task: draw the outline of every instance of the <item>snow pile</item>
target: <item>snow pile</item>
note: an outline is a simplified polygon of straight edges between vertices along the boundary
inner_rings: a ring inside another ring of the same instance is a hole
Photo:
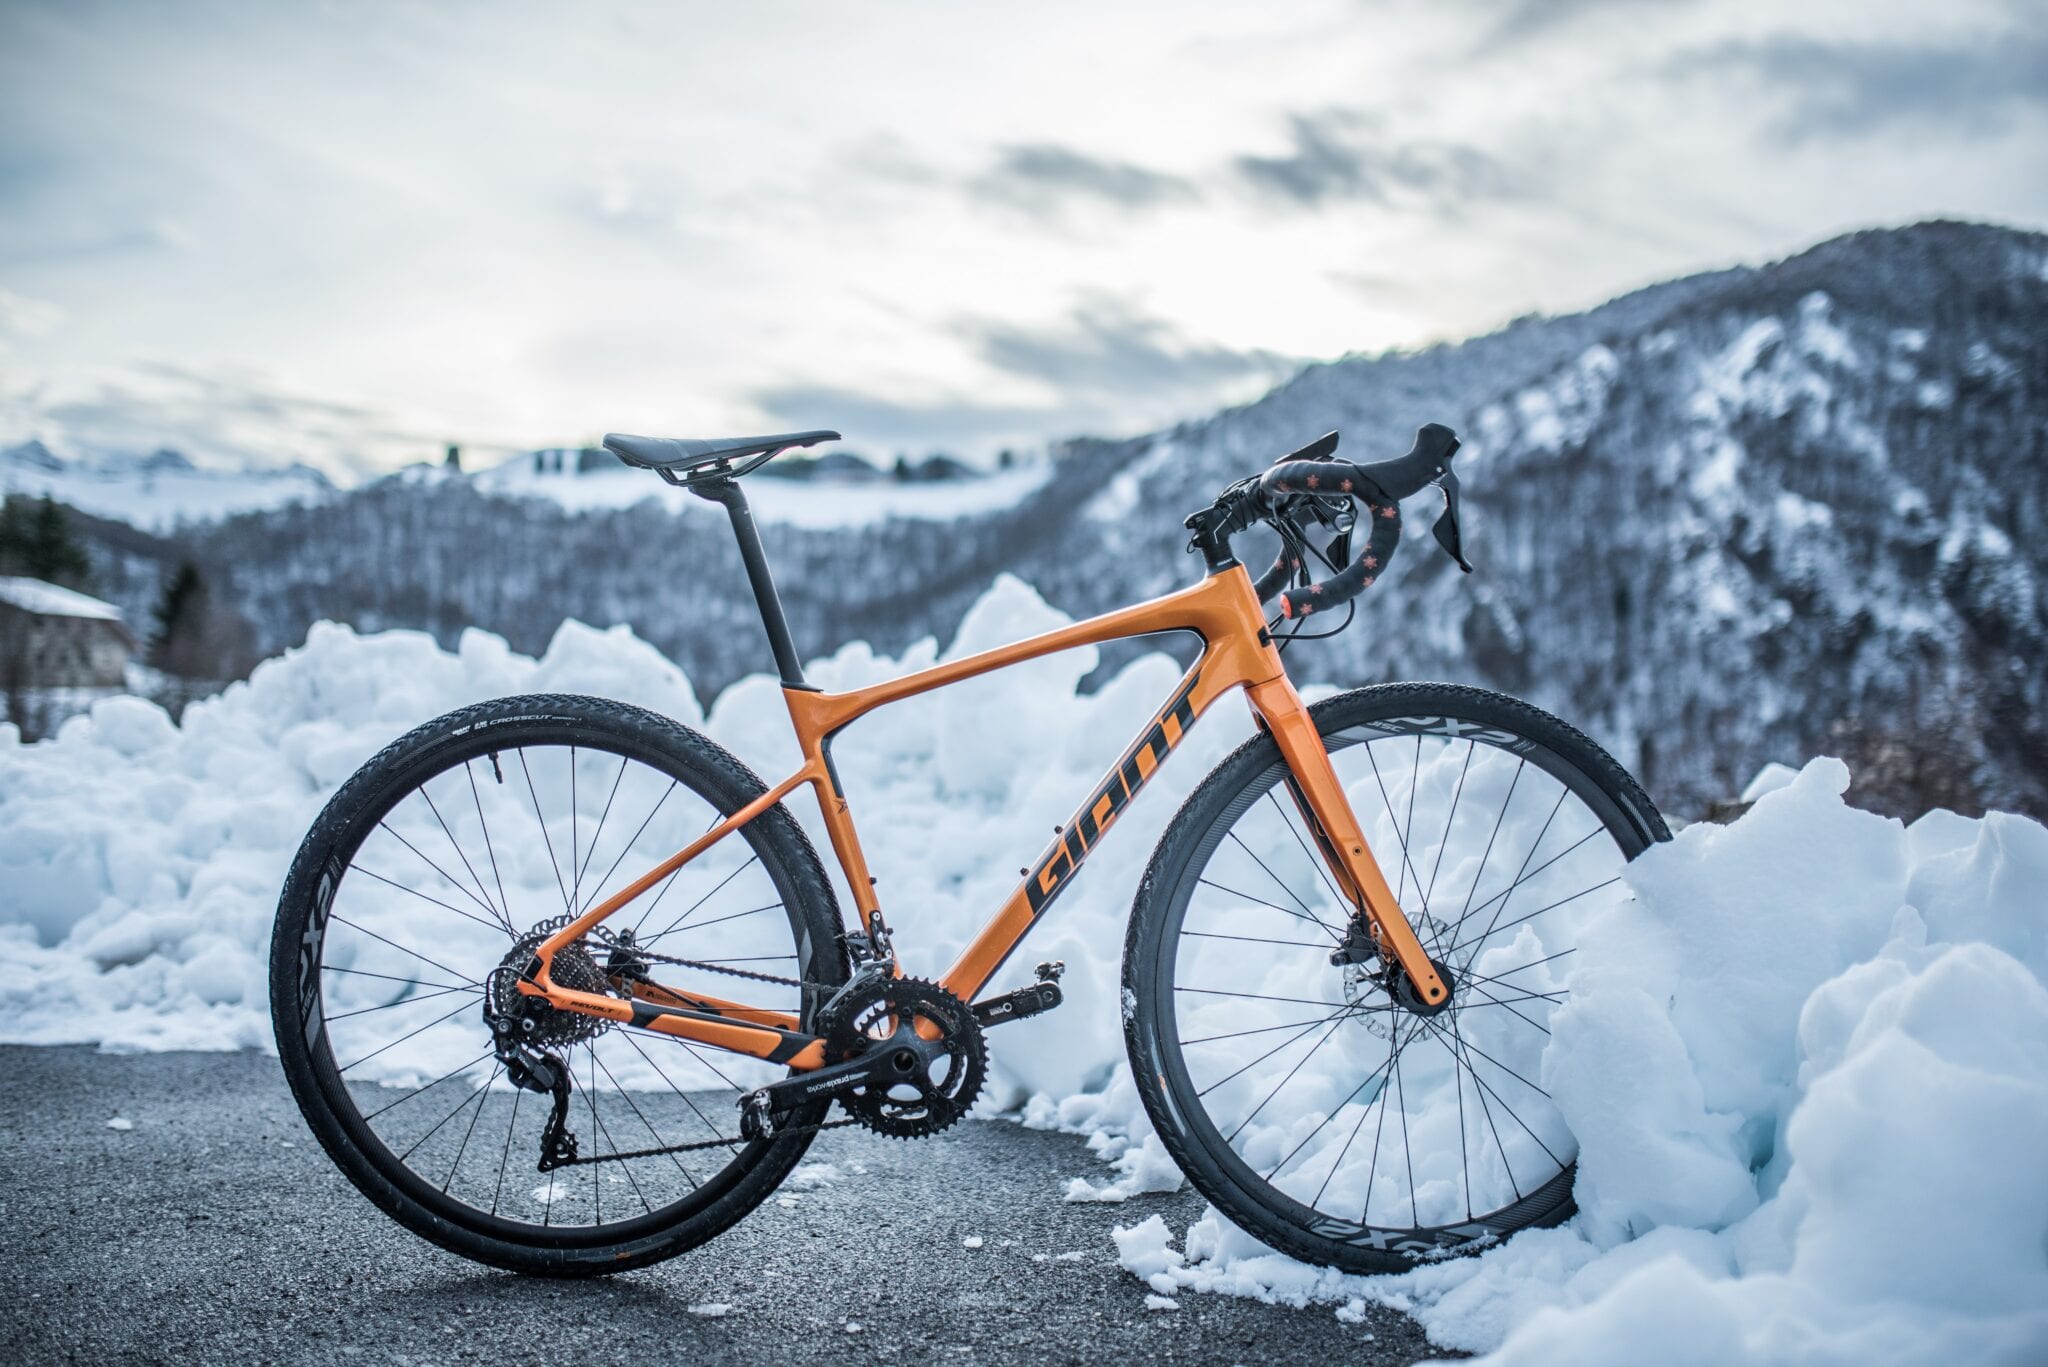
[[[0,940],[15,968],[0,991],[0,1037],[16,1043],[90,1042],[123,1049],[271,1047],[265,962],[278,889],[301,837],[328,796],[362,762],[411,726],[473,701],[522,692],[589,693],[634,702],[706,729],[773,783],[799,762],[777,683],[762,675],[721,694],[707,721],[684,674],[629,632],[565,623],[539,661],[516,655],[498,638],[472,630],[451,653],[418,632],[361,636],[341,626],[317,626],[304,646],[258,668],[249,681],[189,709],[180,727],[150,703],[123,697],[100,702],[45,743],[23,747],[0,727]],[[833,750],[909,972],[940,975],[1180,678],[1166,656],[1143,657],[1092,696],[1076,692],[1098,652],[1079,649],[885,709],[844,732]],[[1024,982],[1039,959],[1065,960],[1066,1007],[1011,1027],[988,1094],[1003,1109],[1030,1104],[1036,1124],[1060,1124],[1060,1103],[1085,1092],[1098,1094],[1070,1123],[1128,1128],[1139,1116],[1126,1079],[1105,1111],[1100,1095],[1122,1063],[1117,991],[1123,925],[1142,864],[1184,792],[1250,729],[1244,709],[1223,705],[1197,729],[1030,940],[996,987]],[[1066,619],[1020,582],[1002,577],[966,617],[948,658],[1063,625]],[[934,663],[940,650],[927,641],[890,660],[857,643],[810,667],[813,681],[829,689],[849,688]],[[829,847],[809,796],[790,800],[820,850]],[[403,1048],[384,1059],[396,1079],[411,1061]]]
[[[1579,1215],[1568,1227],[1524,1233],[1494,1251],[1391,1278],[1346,1277],[1273,1255],[1213,1212],[1189,1230],[1182,1252],[1158,1216],[1117,1233],[1121,1261],[1160,1295],[1203,1289],[1292,1301],[1384,1302],[1420,1317],[1434,1342],[1510,1362],[2038,1362],[2048,1356],[2048,1166],[2040,1159],[2048,1096],[2048,829],[2001,813],[1976,822],[1938,811],[1907,827],[1846,806],[1847,771],[1838,761],[1815,760],[1731,827],[1693,826],[1628,870],[1638,901],[1589,934],[1540,1077],[1580,1139]]]

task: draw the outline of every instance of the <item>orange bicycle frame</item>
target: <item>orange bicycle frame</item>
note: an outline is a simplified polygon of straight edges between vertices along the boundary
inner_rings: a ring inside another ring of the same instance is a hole
[[[1270,734],[1290,770],[1292,791],[1335,879],[1365,919],[1381,954],[1399,964],[1424,1002],[1442,1001],[1447,989],[1418,941],[1369,848],[1306,707],[1288,679],[1244,567],[1235,564],[1180,592],[876,685],[839,694],[785,682],[784,698],[804,759],[796,771],[552,935],[535,949],[539,967],[518,988],[555,1006],[808,1070],[825,1063],[824,1047],[793,1015],[648,983],[635,984],[633,1000],[562,988],[550,978],[555,954],[804,784],[811,785],[865,930],[872,936],[880,906],[848,804],[828,753],[837,731],[880,706],[1062,650],[1140,635],[1188,630],[1202,638],[1203,653],[1152,719],[939,982],[970,1003],[1077,873],[1083,861],[1197,718],[1224,694],[1241,687],[1262,728]]]

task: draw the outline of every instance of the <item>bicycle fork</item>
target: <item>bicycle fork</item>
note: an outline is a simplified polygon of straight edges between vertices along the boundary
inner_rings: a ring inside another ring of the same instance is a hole
[[[1397,965],[1415,995],[1415,1008],[1430,1015],[1448,1005],[1449,989],[1437,967],[1419,941],[1372,854],[1308,710],[1286,675],[1282,675],[1246,686],[1247,696],[1262,729],[1272,736],[1288,768],[1288,788],[1340,888],[1363,916],[1374,948],[1383,961]]]

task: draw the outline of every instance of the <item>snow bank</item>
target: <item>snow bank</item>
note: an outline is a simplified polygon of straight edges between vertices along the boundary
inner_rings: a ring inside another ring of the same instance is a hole
[[[1346,1277],[1274,1255],[1212,1212],[1188,1231],[1182,1252],[1158,1217],[1117,1232],[1122,1263],[1160,1296],[1201,1289],[1300,1303],[1380,1301],[1418,1316],[1435,1342],[1502,1362],[2042,1362],[2048,1351],[2048,1021],[2048,829],[2006,814],[1975,821],[1936,811],[1909,827],[1846,806],[1847,771],[1837,760],[1815,760],[1732,826],[1694,825],[1629,869],[1638,901],[1589,936],[1541,1072],[1580,1141],[1579,1216],[1566,1228],[1529,1232],[1486,1254],[1388,1278]]]
[[[500,638],[472,630],[449,652],[422,634],[316,626],[304,646],[257,668],[251,679],[189,709],[180,727],[152,704],[126,697],[102,701],[47,742],[23,747],[0,727],[0,943],[17,969],[0,988],[0,1040],[35,1043],[86,1042],[119,1049],[271,1047],[264,964],[278,889],[301,836],[328,796],[361,763],[410,726],[470,702],[518,692],[561,691],[619,697],[704,727],[772,782],[798,763],[777,683],[766,675],[741,681],[719,697],[707,720],[684,674],[628,631],[565,623],[539,661],[513,654]],[[846,731],[834,750],[909,971],[933,977],[944,971],[1104,769],[1170,692],[1181,671],[1164,655],[1141,658],[1093,696],[1076,692],[1098,652],[1082,648],[883,710]],[[1022,983],[1039,959],[1065,959],[1067,1007],[1005,1029],[1015,1047],[999,1051],[989,1103],[1010,1110],[1030,1103],[1037,1124],[1060,1124],[1060,1103],[1095,1092],[1069,1123],[1128,1126],[1139,1114],[1126,1080],[1106,1111],[1100,1098],[1123,1058],[1116,1003],[1122,928],[1143,862],[1184,792],[1250,729],[1244,709],[1223,706],[1199,726],[1076,884],[1007,969],[1005,983]],[[947,657],[975,652],[1067,621],[1020,581],[1003,577],[968,614]],[[928,641],[891,660],[857,643],[810,667],[820,686],[845,689],[933,663],[940,651]],[[820,850],[828,845],[808,796],[791,801]]]

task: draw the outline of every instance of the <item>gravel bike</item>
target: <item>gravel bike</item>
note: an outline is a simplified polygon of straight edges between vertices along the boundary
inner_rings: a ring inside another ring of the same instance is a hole
[[[1473,688],[1420,682],[1360,688],[1306,706],[1285,671],[1281,648],[1374,582],[1399,544],[1401,499],[1435,485],[1445,502],[1433,534],[1463,569],[1454,434],[1431,423],[1405,457],[1364,466],[1335,459],[1335,432],[1231,487],[1186,520],[1204,577],[1167,596],[878,684],[835,694],[807,683],[740,480],[782,451],[837,438],[820,431],[721,442],[607,436],[615,455],[725,508],[766,631],[803,763],[772,788],[704,734],[640,708],[582,695],[515,696],[456,710],[397,739],[339,788],[304,840],[281,894],[270,967],[274,1022],[284,1070],[312,1131],[354,1185],[407,1228],[461,1255],[521,1272],[575,1276],[641,1267],[715,1237],[776,1189],[822,1129],[853,1123],[906,1140],[940,1133],[966,1115],[986,1079],[988,1031],[1061,1005],[1060,964],[1043,963],[1025,987],[985,996],[989,983],[1199,718],[1224,695],[1243,690],[1258,729],[1196,787],[1159,842],[1135,897],[1123,957],[1122,1015],[1133,1076],[1153,1126],[1195,1186],[1239,1226],[1286,1254],[1347,1270],[1386,1271],[1480,1247],[1570,1214],[1576,1143],[1539,1076],[1551,1015],[1567,1002],[1580,937],[1629,897],[1621,866],[1669,833],[1636,782],[1588,737],[1525,702]],[[1201,654],[949,969],[933,982],[904,975],[831,753],[833,737],[873,709],[1053,652],[1161,631],[1196,633]],[[857,914],[848,924],[820,859],[784,801],[809,786]],[[1257,523],[1279,532],[1281,553],[1255,581],[1231,546]]]

